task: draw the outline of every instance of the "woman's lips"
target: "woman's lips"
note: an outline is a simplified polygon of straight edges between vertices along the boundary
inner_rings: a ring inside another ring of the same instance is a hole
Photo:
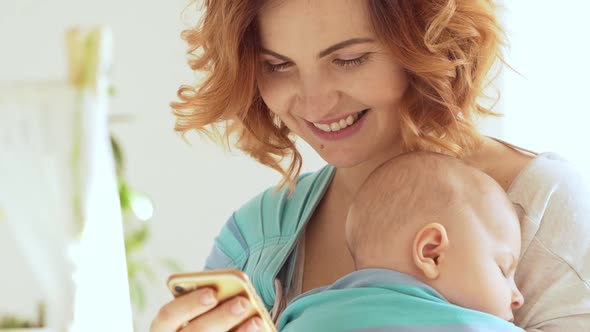
[[[336,125],[335,121],[329,125],[327,124],[319,124],[322,128],[318,128],[318,125],[311,122],[307,122],[311,130],[316,136],[322,140],[330,141],[334,141],[350,137],[360,130],[363,125],[366,121],[370,109],[367,109],[355,114],[359,114],[357,118],[349,126],[347,121],[345,128],[341,128],[340,124]],[[327,126],[330,126],[329,132]]]

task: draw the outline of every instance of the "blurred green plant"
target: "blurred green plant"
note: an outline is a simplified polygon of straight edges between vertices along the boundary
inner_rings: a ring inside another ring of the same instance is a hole
[[[10,314],[4,315],[0,315],[0,329],[7,329],[38,328],[45,327],[45,306],[41,302],[38,306],[38,317],[36,322],[31,321],[30,319],[25,319],[25,318]]]
[[[82,197],[84,191],[83,170],[83,114],[86,95],[96,93],[97,84],[101,62],[100,53],[102,49],[102,30],[98,28],[87,31],[79,29],[71,29],[67,35],[67,48],[69,63],[69,80],[76,92],[76,106],[73,122],[73,144],[70,157],[72,168],[73,194],[73,211],[78,233],[82,231],[84,224]],[[111,146],[115,162],[119,196],[121,205],[125,240],[126,255],[130,293],[132,304],[135,310],[143,311],[145,307],[145,281],[152,282],[162,282],[156,278],[153,267],[147,260],[143,251],[149,239],[150,233],[149,229],[153,211],[152,202],[146,195],[135,191],[130,188],[124,176],[125,162],[122,149],[112,134],[110,136]],[[158,261],[172,273],[182,271],[180,265],[172,259],[165,258]],[[114,96],[117,90],[111,85],[108,90],[109,96]]]
[[[40,326],[35,323],[33,323],[28,320],[15,316],[9,315],[5,315],[7,316],[0,317],[0,329],[4,329],[27,328],[34,328],[43,327],[41,326]]]
[[[135,310],[142,311],[145,309],[146,300],[145,285],[146,281],[150,283],[157,283],[161,282],[156,276],[153,266],[148,262],[143,250],[149,239],[150,235],[150,220],[153,214],[153,208],[151,200],[144,194],[135,191],[130,188],[124,176],[125,162],[121,146],[113,135],[110,136],[111,143],[116,169],[120,202],[122,213],[125,238],[125,245],[129,285],[132,304]],[[181,266],[175,260],[168,258],[162,258],[157,262],[162,265],[173,274],[183,270]]]
[[[83,194],[85,184],[83,178],[83,137],[84,133],[83,124],[85,101],[88,97],[87,95],[96,93],[97,82],[99,74],[99,68],[101,65],[100,53],[103,45],[101,46],[103,33],[102,29],[98,28],[91,29],[87,31],[79,28],[73,28],[68,30],[66,37],[66,42],[68,58],[69,74],[69,82],[74,89],[75,93],[75,107],[73,115],[72,142],[70,161],[72,167],[73,211],[77,233],[81,233],[85,223],[83,209]]]

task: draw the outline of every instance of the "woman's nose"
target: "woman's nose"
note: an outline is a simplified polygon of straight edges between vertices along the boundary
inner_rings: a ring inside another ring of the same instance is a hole
[[[310,117],[310,120],[319,120],[315,118],[337,112],[335,108],[338,102],[339,97],[339,93],[332,83],[329,79],[323,79],[316,75],[316,76],[301,82],[301,86],[297,100],[297,107],[301,113]]]
[[[299,104],[299,108],[303,114],[307,115],[311,118],[308,120],[319,120],[323,116],[335,112],[336,98],[327,94],[315,94],[302,96]]]

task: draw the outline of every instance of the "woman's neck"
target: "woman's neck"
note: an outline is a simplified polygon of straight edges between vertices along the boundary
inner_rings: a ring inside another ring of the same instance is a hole
[[[402,153],[401,147],[396,147],[378,155],[373,158],[355,166],[347,168],[337,168],[336,173],[332,182],[332,188],[338,188],[337,191],[344,195],[349,199],[351,199],[372,171],[388,160]]]
[[[337,168],[336,173],[331,185],[331,190],[334,191],[350,200],[372,171],[388,160],[403,153],[401,146],[397,146],[389,149],[362,163],[352,167],[346,168]],[[466,157],[464,161],[473,166],[487,173],[489,172],[490,156],[495,155],[491,152],[504,146],[486,137],[482,137],[482,140],[470,155]]]

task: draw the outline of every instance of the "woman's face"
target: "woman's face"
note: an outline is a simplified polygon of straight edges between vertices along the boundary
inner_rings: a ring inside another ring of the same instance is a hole
[[[378,41],[371,28],[364,1],[354,0],[275,0],[270,2],[260,11],[258,19],[262,50],[260,57],[262,68],[258,81],[260,93],[268,108],[280,118],[292,131],[307,142],[329,163],[337,167],[352,167],[374,158],[385,157],[398,150],[400,143],[398,104],[407,86],[407,77],[405,72],[394,60],[388,51]]]

